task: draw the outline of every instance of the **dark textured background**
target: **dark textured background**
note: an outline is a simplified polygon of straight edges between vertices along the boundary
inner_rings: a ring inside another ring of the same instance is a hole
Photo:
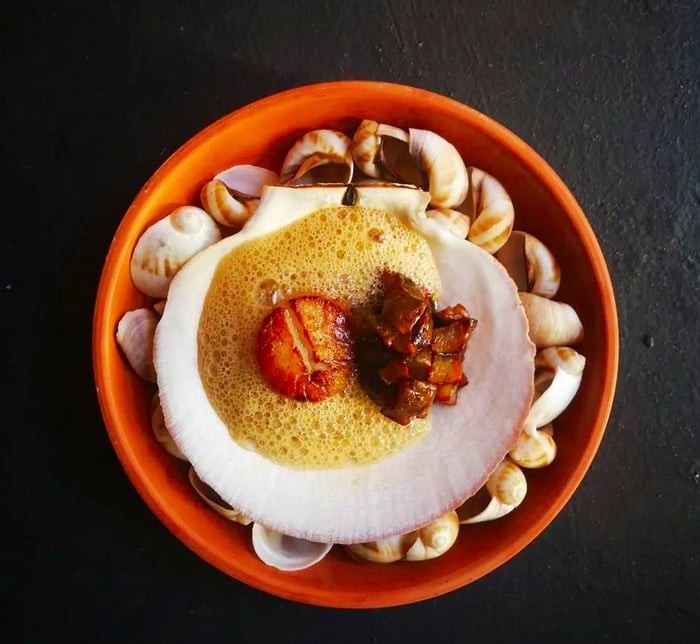
[[[7,641],[170,642],[231,640],[300,642],[525,641],[697,641],[700,631],[699,281],[700,215],[699,130],[700,6],[697,0],[613,2],[517,1],[229,2],[107,2],[3,5],[1,120],[3,183],[1,276],[3,360],[2,469],[0,567],[2,632],[12,635]],[[353,612],[309,608],[270,597],[230,580],[191,554],[151,515],[124,475],[108,441],[93,393],[89,343],[92,305],[102,260],[121,216],[144,181],[175,148],[213,119],[264,95],[299,84],[339,78],[370,78],[403,82],[447,94],[493,116],[534,146],[562,176],[586,211],[603,247],[617,292],[621,333],[621,366],[616,403],[600,453],[573,500],[542,536],[505,566],[471,586],[438,599],[399,609]]]

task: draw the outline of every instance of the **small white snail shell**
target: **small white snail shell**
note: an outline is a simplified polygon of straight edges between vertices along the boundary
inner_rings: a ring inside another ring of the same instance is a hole
[[[168,216],[151,225],[141,236],[134,249],[130,265],[132,281],[138,290],[149,296],[162,299],[166,297],[170,283],[177,272],[192,256],[221,239],[221,234],[216,222],[202,209],[191,206],[184,206],[176,209]]]
[[[418,163],[420,168],[428,175],[428,189],[431,197],[430,206],[444,208],[453,208],[464,202],[468,192],[468,177],[464,163],[457,149],[449,142],[437,134],[427,130],[409,129],[409,153]]]
[[[258,523],[254,523],[252,530],[252,542],[255,553],[264,563],[283,571],[296,571],[305,569],[321,561],[332,548],[332,544],[323,544],[287,536],[269,529]]]
[[[241,195],[258,198],[260,197],[265,186],[272,186],[279,185],[279,175],[271,170],[257,166],[251,165],[236,165],[217,174],[214,179],[222,182],[233,191]]]
[[[344,133],[332,130],[323,129],[310,131],[294,143],[285,158],[280,176],[281,182],[286,185],[304,185],[321,182],[332,182],[349,183],[352,179],[354,166],[352,155],[352,141]]]
[[[116,340],[134,371],[142,378],[151,382],[156,382],[156,375],[153,363],[153,341],[158,320],[155,314],[151,309],[141,308],[126,313],[119,321],[116,333]]]
[[[524,424],[538,429],[550,423],[566,409],[576,394],[580,386],[585,365],[585,357],[568,347],[550,347],[538,352],[535,358],[536,378],[536,388],[540,389],[549,382],[549,386],[536,398],[532,405]]]
[[[452,511],[445,514],[417,531],[417,539],[407,552],[404,558],[408,561],[421,561],[436,558],[448,551],[455,544],[459,530],[459,520],[456,512]]]
[[[227,503],[209,486],[198,477],[193,467],[190,467],[188,474],[189,481],[194,490],[207,505],[220,515],[231,521],[239,523],[243,525],[249,525],[251,520],[233,508]]]
[[[363,120],[358,127],[353,136],[352,143],[352,156],[357,167],[366,175],[371,178],[380,179],[384,178],[387,170],[382,163],[382,149],[386,137],[391,138],[408,143],[408,133],[401,129],[393,126],[383,124],[370,120]]]
[[[462,239],[466,239],[469,232],[470,224],[470,220],[468,216],[461,212],[453,209],[441,208],[426,210],[426,216],[438,222],[449,230],[453,234]]]
[[[513,231],[507,242],[496,254],[496,258],[503,264],[520,291],[527,292],[547,298],[554,297],[559,289],[561,276],[559,265],[553,255],[545,245],[535,237],[522,231]]]
[[[519,466],[530,469],[542,468],[552,463],[556,456],[557,447],[553,437],[553,429],[551,423],[537,430],[534,425],[525,425],[514,447],[509,453],[509,457]]]
[[[243,226],[256,210],[263,188],[268,185],[279,185],[279,178],[276,173],[261,167],[249,165],[237,165],[216,175],[213,180],[205,184],[200,193],[200,200],[205,211],[221,224],[225,226],[238,229]]]
[[[376,563],[390,563],[401,560],[412,561],[421,561],[436,558],[448,551],[454,544],[457,538],[459,530],[459,520],[456,512],[452,511],[443,515],[420,529],[402,535],[398,535],[367,543],[354,544],[347,546],[348,550],[353,557]]]
[[[233,192],[221,181],[215,179],[204,184],[200,194],[200,200],[205,211],[218,222],[225,226],[238,229],[244,225],[253,214],[259,202],[258,198],[246,198]]]
[[[527,481],[521,469],[507,457],[496,469],[486,482],[485,490],[490,498],[486,507],[476,514],[472,514],[473,505],[467,500],[464,505],[457,509],[461,524],[473,524],[497,519],[511,512],[521,504],[527,493]]]
[[[403,559],[410,548],[414,544],[418,534],[414,531],[403,535],[398,535],[371,542],[354,544],[347,546],[348,552],[355,558],[377,563],[391,563]]]
[[[176,458],[183,461],[187,461],[187,459],[178,448],[166,427],[163,412],[160,403],[159,393],[155,393],[151,403],[151,428],[156,439],[163,449]]]
[[[574,344],[582,340],[584,331],[581,321],[573,307],[565,303],[552,300],[530,293],[520,292],[519,296],[529,323],[529,334],[532,341],[538,348],[551,347],[549,346]]]
[[[468,173],[470,190],[466,200],[462,202],[458,209],[471,217],[471,223],[468,238],[471,242],[492,254],[499,250],[507,241],[511,233],[514,220],[514,209],[512,201],[503,186],[492,176],[475,167],[468,167]]]

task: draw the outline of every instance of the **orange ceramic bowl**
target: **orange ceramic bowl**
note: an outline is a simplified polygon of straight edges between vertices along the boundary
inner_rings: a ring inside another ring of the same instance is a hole
[[[193,137],[168,159],[147,182],[123,218],[108,254],[97,295],[93,336],[94,367],[98,397],[109,435],[126,472],[149,507],[182,542],[221,571],[247,584],[282,597],[313,604],[341,607],[377,607],[403,604],[437,596],[470,583],[506,562],[544,530],[572,495],[592,461],[602,437],[613,400],[618,361],[618,329],[613,291],[603,256],[589,224],[573,196],[551,168],[521,140],[493,120],[451,99],[422,90],[388,83],[354,81],[320,84],[294,89],[261,100],[225,116]],[[200,186],[218,171],[235,164],[250,163],[278,169],[288,148],[299,135],[316,128],[336,128],[350,133],[361,118],[437,131],[459,148],[467,164],[478,166],[499,179],[514,199],[517,227],[538,236],[554,253],[561,265],[563,277],[559,298],[575,306],[586,330],[585,340],[576,347],[588,360],[581,389],[569,409],[555,423],[559,453],[554,463],[545,469],[528,471],[529,492],[521,507],[503,519],[463,529],[455,546],[439,559],[418,563],[372,564],[353,561],[338,547],[320,564],[301,572],[285,574],[263,564],[252,551],[250,529],[228,522],[201,503],[187,484],[187,466],[166,454],[151,435],[149,407],[154,389],[136,377],[122,357],[115,342],[115,328],[122,314],[149,302],[132,285],[129,274],[130,255],[138,237],[147,226],[181,204],[197,204]]]

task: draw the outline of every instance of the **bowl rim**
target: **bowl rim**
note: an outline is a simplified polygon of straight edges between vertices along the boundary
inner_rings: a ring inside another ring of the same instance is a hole
[[[373,608],[403,605],[435,597],[469,584],[507,562],[543,532],[570,499],[588,470],[603,437],[615,394],[619,357],[619,334],[617,313],[612,284],[601,248],[589,223],[575,198],[553,169],[527,144],[504,126],[469,106],[431,91],[397,83],[361,80],[346,80],[303,85],[267,96],[226,114],[196,133],[168,157],[144,184],[122,218],[106,256],[97,291],[92,330],[92,357],[97,397],[110,440],[121,463],[136,490],[159,520],[182,542],[204,560],[228,575],[248,585],[279,597],[314,605],[341,608]],[[308,590],[297,587],[293,575],[278,584],[259,578],[240,567],[234,567],[220,557],[169,512],[158,490],[150,484],[122,438],[118,420],[115,416],[106,351],[108,342],[113,340],[113,330],[108,328],[105,307],[113,287],[118,256],[131,214],[139,210],[151,187],[185,158],[192,147],[213,136],[233,120],[242,120],[255,111],[280,101],[286,101],[300,96],[320,98],[336,91],[361,91],[370,89],[389,93],[396,98],[438,105],[457,120],[467,118],[472,126],[494,140],[527,168],[540,184],[567,214],[591,263],[599,298],[603,303],[605,353],[602,373],[603,393],[585,449],[576,467],[569,473],[565,483],[555,500],[536,521],[514,539],[498,556],[484,561],[467,570],[457,571],[447,579],[419,581],[401,590],[383,589],[370,594],[346,588]]]

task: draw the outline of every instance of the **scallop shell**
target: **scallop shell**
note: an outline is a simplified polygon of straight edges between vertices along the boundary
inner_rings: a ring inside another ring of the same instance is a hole
[[[176,209],[168,216],[151,225],[141,236],[134,249],[130,266],[132,281],[137,289],[147,295],[161,299],[166,297],[170,283],[177,272],[192,256],[221,239],[221,233],[215,221],[202,209],[191,206],[184,206]]]
[[[535,469],[544,467],[552,463],[557,454],[557,447],[553,437],[553,429],[551,423],[539,429],[536,428],[532,425],[525,426],[514,447],[509,453],[509,456],[518,466],[530,469]]]
[[[457,149],[449,142],[437,134],[427,130],[409,129],[409,151],[411,155],[418,163],[421,169],[428,176],[428,190],[431,196],[430,206],[444,208],[452,208],[463,203],[467,195],[469,183],[466,169],[463,161]]]
[[[555,296],[560,286],[561,274],[559,265],[551,251],[537,238],[527,233],[520,231],[513,231],[505,245],[496,253],[496,257],[504,266],[511,276],[520,291],[527,292],[547,298],[551,298]]]
[[[151,309],[141,308],[126,313],[119,321],[116,333],[116,340],[134,371],[142,378],[151,382],[156,382],[156,375],[153,363],[153,346],[155,330],[159,320]]]
[[[529,333],[531,341],[539,348],[543,348],[558,345],[564,345],[575,344],[583,339],[584,330],[581,321],[573,307],[565,303],[552,300],[530,293],[521,292],[519,296],[529,323]]]
[[[485,490],[490,498],[486,506],[478,513],[472,514],[473,506],[468,500],[463,506],[457,509],[461,524],[473,524],[497,519],[511,512],[523,502],[527,492],[527,481],[521,469],[507,457],[496,469],[485,484]]]
[[[259,208],[241,233],[209,248],[185,267],[172,285],[164,315],[158,327],[155,351],[163,406],[170,430],[204,481],[211,484],[228,503],[269,528],[297,537],[325,543],[371,542],[389,535],[407,533],[431,520],[437,503],[451,510],[497,466],[496,450],[483,455],[478,448],[467,469],[458,455],[471,435],[458,426],[447,442],[453,447],[445,451],[445,441],[432,442],[429,436],[414,447],[372,466],[373,476],[356,478],[353,468],[305,471],[279,466],[262,457],[251,460],[249,453],[219,430],[221,421],[211,407],[197,372],[197,333],[202,305],[220,258],[245,241],[269,233],[272,224],[281,228],[328,204],[340,203],[348,191],[344,186],[318,188],[266,187]],[[456,301],[479,302],[478,311],[496,311],[484,333],[499,337],[497,344],[482,341],[481,351],[471,357],[478,363],[503,365],[504,369],[490,369],[490,385],[480,376],[480,386],[489,386],[496,398],[511,386],[497,416],[486,398],[469,408],[470,423],[477,425],[480,417],[496,433],[492,438],[503,454],[514,444],[522,426],[521,419],[531,400],[534,347],[527,337],[527,323],[518,306],[512,306],[517,293],[505,270],[473,245],[452,237],[424,215],[428,195],[416,189],[355,187],[358,207],[382,207],[411,222],[437,246],[450,247],[447,254],[436,248],[435,259],[441,270],[455,276],[454,284],[475,282],[482,285],[471,290],[454,287],[450,294]],[[401,466],[413,462],[418,467],[440,470],[431,480],[430,488],[422,487],[414,466]],[[259,477],[241,476],[236,464],[257,469]],[[346,510],[368,501],[374,504],[373,513]],[[258,483],[268,479],[277,483],[270,490]],[[466,269],[476,279],[458,281]],[[447,416],[454,409],[438,405]],[[419,462],[423,452],[430,457]],[[469,299],[458,295],[469,291]],[[502,326],[508,333],[497,333]]]
[[[254,523],[252,530],[252,542],[255,553],[264,563],[283,571],[296,571],[305,569],[321,561],[332,548],[332,544],[322,544],[287,536],[269,529],[258,523]]]
[[[309,132],[295,142],[289,151],[283,163],[280,178],[281,182],[286,185],[305,185],[322,182],[341,183],[349,183],[352,179],[354,166],[352,155],[352,141],[342,132],[324,129]]]
[[[170,454],[180,460],[187,461],[187,459],[182,453],[176,445],[166,427],[163,412],[160,403],[159,393],[155,393],[151,403],[151,427],[154,435],[159,444]]]
[[[209,486],[198,477],[193,467],[190,467],[188,474],[189,481],[194,490],[207,505],[219,514],[229,520],[245,525],[249,525],[252,521],[229,505]]]

